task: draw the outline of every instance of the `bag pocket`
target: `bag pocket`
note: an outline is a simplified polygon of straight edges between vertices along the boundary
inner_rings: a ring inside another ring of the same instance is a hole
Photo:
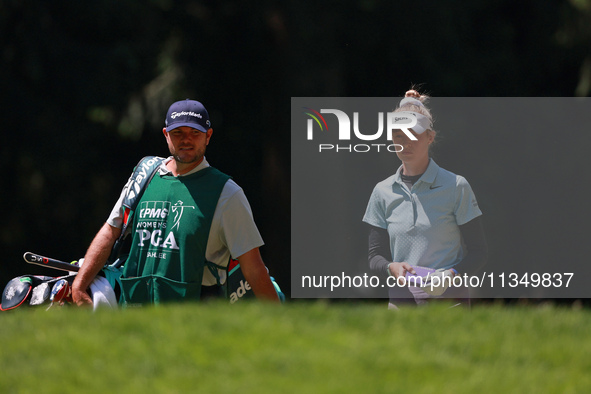
[[[130,306],[138,304],[152,303],[157,304],[164,302],[172,302],[195,301],[200,300],[201,283],[191,283],[175,281],[160,276],[152,275],[129,278],[121,278],[122,290],[122,304]]]
[[[158,276],[154,276],[154,303],[167,302],[197,301],[200,299],[201,287],[201,283],[193,283],[181,282]]]

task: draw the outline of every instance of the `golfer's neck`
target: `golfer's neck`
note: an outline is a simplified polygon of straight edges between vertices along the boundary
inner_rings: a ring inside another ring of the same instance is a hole
[[[402,163],[403,167],[403,174],[409,176],[413,176],[423,174],[426,170],[428,166],[430,161],[429,157],[424,158],[419,161],[405,162]]]

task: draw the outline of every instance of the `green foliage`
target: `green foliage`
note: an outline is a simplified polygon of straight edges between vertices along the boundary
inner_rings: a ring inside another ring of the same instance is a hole
[[[571,310],[554,307],[529,308],[521,307],[479,306],[470,310],[439,305],[391,311],[382,306],[362,304],[330,304],[317,303],[294,303],[281,307],[252,303],[231,306],[226,304],[184,305],[97,313],[71,308],[48,311],[23,309],[1,315],[0,346],[1,392],[192,392],[297,393],[372,392],[462,393],[515,392],[588,392],[591,388],[588,332],[591,316],[589,310]]]

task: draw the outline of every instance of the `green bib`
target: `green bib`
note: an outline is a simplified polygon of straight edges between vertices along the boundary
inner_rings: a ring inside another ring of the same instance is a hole
[[[190,175],[181,177],[155,175],[146,189],[133,215],[132,242],[130,253],[123,270],[121,302],[125,305],[172,301],[199,300],[203,273],[206,262],[205,253],[212,220],[220,194],[229,177],[211,166]]]

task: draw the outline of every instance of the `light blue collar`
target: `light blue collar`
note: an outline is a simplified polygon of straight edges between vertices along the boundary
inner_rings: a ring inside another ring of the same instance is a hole
[[[430,159],[429,164],[426,170],[417,182],[424,182],[430,184],[434,183],[438,172],[440,168],[433,159]],[[398,169],[395,175],[394,181],[402,185],[403,183],[401,178],[402,168],[402,164]]]

